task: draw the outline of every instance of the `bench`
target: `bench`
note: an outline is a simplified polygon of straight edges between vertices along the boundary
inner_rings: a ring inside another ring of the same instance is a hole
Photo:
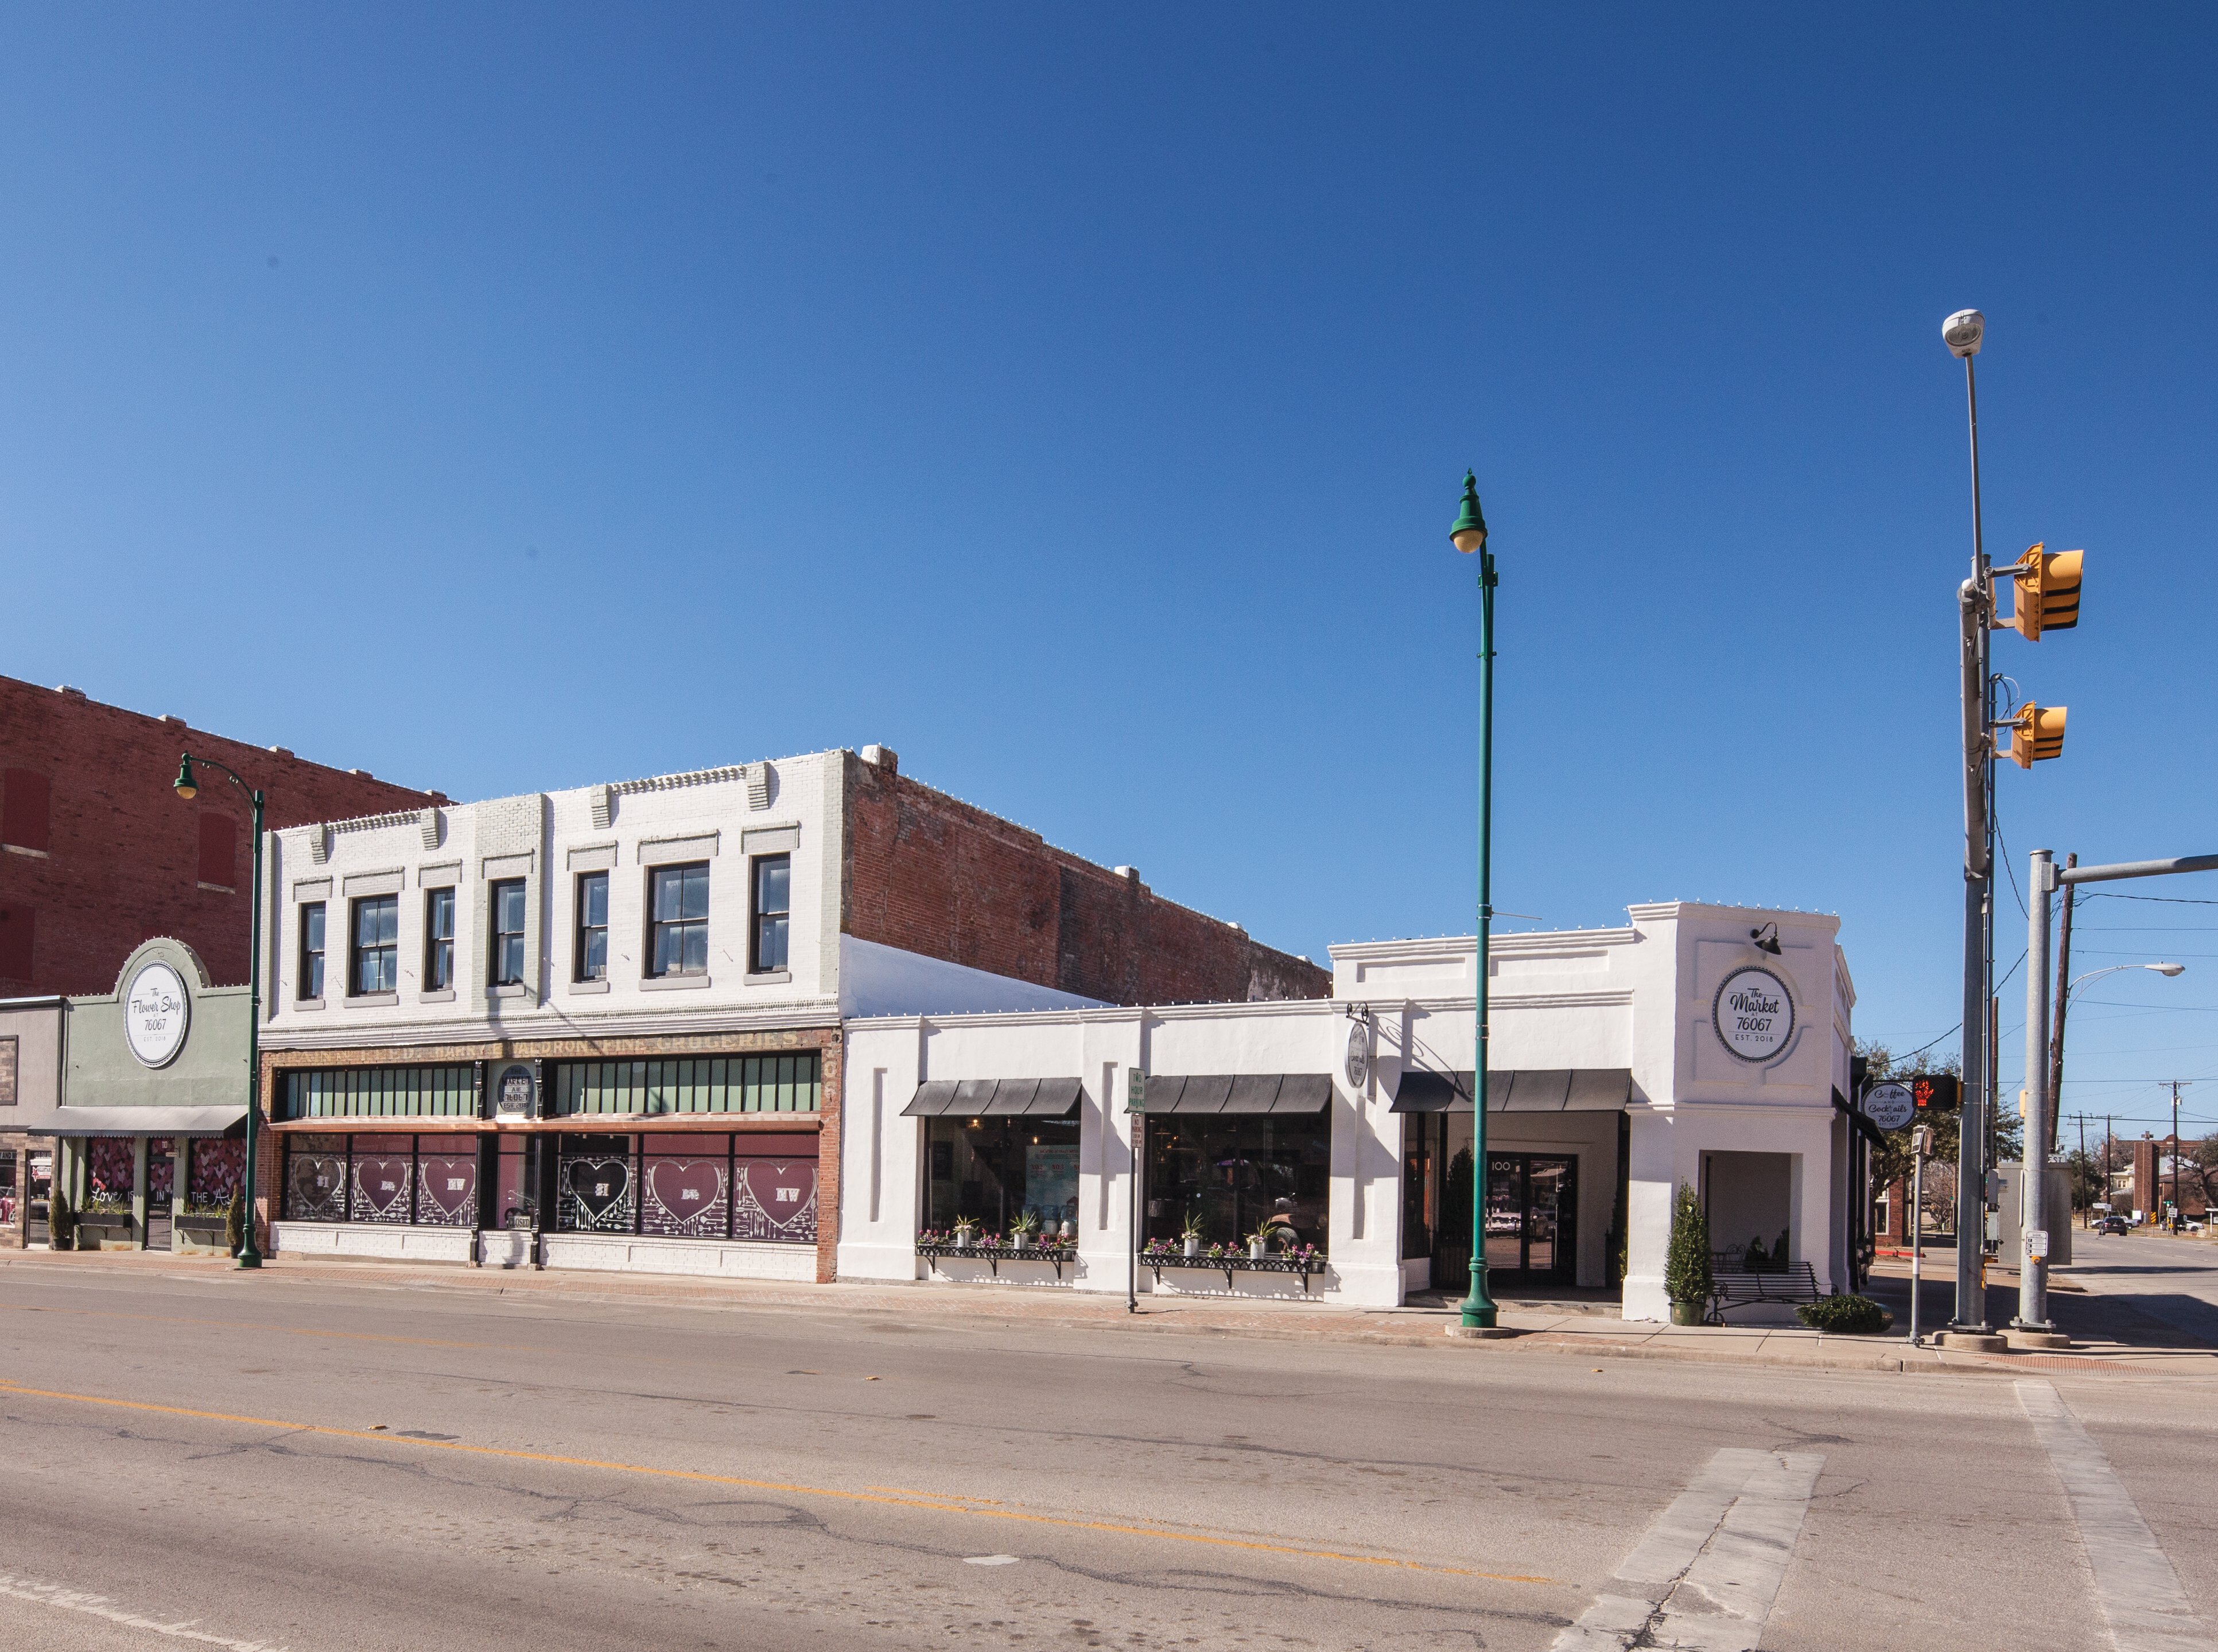
[[[1723,1325],[1725,1313],[1733,1308],[1754,1302],[1799,1303],[1817,1302],[1820,1297],[1812,1264],[1800,1261],[1753,1272],[1743,1265],[1714,1265],[1706,1323]]]

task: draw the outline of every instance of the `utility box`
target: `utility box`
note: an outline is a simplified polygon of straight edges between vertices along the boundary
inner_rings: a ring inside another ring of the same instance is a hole
[[[1997,1223],[1998,1246],[1996,1259],[2004,1265],[2017,1267],[2023,1259],[2023,1165],[2007,1161],[1998,1167],[2002,1185]],[[2062,1165],[2050,1165],[2047,1172],[2048,1253],[2047,1259],[2051,1268],[2072,1263],[2072,1236],[2076,1217],[2071,1204],[2069,1169]]]

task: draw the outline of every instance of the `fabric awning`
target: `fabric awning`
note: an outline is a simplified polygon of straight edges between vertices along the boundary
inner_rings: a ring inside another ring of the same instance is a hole
[[[921,1083],[903,1111],[902,1117],[984,1116],[1069,1117],[1075,1111],[1083,1096],[1082,1082],[1075,1077],[1012,1080],[931,1080]]]
[[[1489,1112],[1613,1111],[1623,1108],[1632,1093],[1630,1068],[1489,1070]],[[1409,1068],[1401,1075],[1390,1111],[1396,1112],[1471,1112],[1474,1073],[1469,1070],[1448,1073],[1422,1068]]]
[[[1162,1114],[1313,1114],[1323,1111],[1331,1098],[1331,1080],[1327,1073],[1193,1075],[1149,1075],[1144,1109],[1149,1116]]]
[[[244,1103],[232,1106],[151,1106],[61,1107],[22,1125],[28,1134],[42,1136],[74,1135],[245,1135],[245,1107]]]

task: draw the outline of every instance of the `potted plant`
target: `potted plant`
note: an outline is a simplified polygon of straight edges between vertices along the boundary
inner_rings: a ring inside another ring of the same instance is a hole
[[[1664,1275],[1665,1290],[1670,1302],[1671,1323],[1677,1326],[1699,1326],[1713,1287],[1707,1214],[1692,1184],[1680,1185],[1674,1211]]]
[[[235,1191],[226,1210],[225,1222],[226,1241],[231,1253],[235,1256],[244,1248],[247,1213],[245,1195],[243,1188]]]
[[[1203,1219],[1199,1210],[1192,1210],[1187,1215],[1182,1226],[1182,1253],[1185,1257],[1193,1258],[1199,1253],[1205,1230]]]
[[[49,1248],[57,1251],[72,1250],[76,1234],[76,1217],[67,1195],[58,1188],[51,1194],[49,1213]]]
[[[976,1219],[967,1216],[958,1216],[954,1225],[954,1243],[957,1249],[968,1249],[972,1246],[976,1228]]]
[[[1274,1241],[1290,1242],[1294,1236],[1291,1222],[1282,1212],[1273,1212],[1263,1220],[1255,1232],[1248,1235],[1248,1246],[1249,1259],[1261,1260],[1266,1258],[1269,1245]]]
[[[1039,1228],[1039,1218],[1036,1210],[1026,1207],[1010,1222],[1009,1233],[1012,1248],[1019,1251],[1027,1248]]]

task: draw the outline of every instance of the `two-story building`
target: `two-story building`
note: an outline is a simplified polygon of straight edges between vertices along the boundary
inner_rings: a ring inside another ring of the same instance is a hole
[[[846,1121],[881,1129],[882,1091],[852,1092],[844,1059],[844,1020],[890,1013],[1083,1010],[1159,998],[1273,999],[1323,995],[1327,972],[1151,893],[1131,868],[1102,869],[1044,844],[1038,836],[901,776],[894,752],[876,746],[320,824],[272,834],[262,1092],[276,1138],[263,1191],[276,1249],[286,1253],[817,1279],[833,1277]]]
[[[1476,944],[1470,937],[1335,945],[1331,996],[1310,1000],[863,1017],[848,1023],[849,1092],[871,1102],[845,1137],[839,1276],[1283,1296],[1391,1306],[1416,1290],[1464,1288],[1472,1229]],[[1713,1247],[1810,1262],[1821,1290],[1847,1288],[1854,1202],[1849,1067],[1853,989],[1831,916],[1672,902],[1632,906],[1624,928],[1496,937],[1490,967],[1489,1134],[1483,1222],[1491,1278],[1512,1295],[1620,1286],[1627,1318],[1665,1318],[1664,1271],[1676,1189],[1696,1186],[1708,1211]],[[1128,1111],[1134,1073],[1143,1075],[1142,1114]]]

